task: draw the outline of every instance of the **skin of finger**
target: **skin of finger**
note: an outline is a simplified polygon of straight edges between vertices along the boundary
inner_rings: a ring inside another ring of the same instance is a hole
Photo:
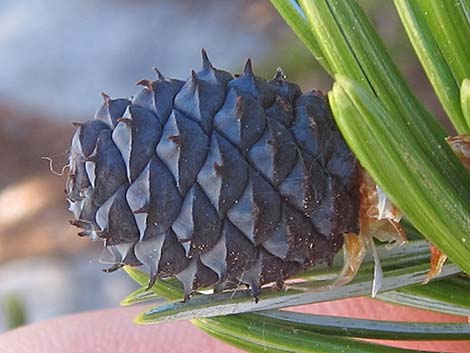
[[[115,309],[72,315],[37,323],[14,330],[0,336],[0,353],[132,353],[156,353],[160,352],[183,353],[203,353],[218,352],[237,353],[241,351],[217,341],[198,329],[188,322],[180,322],[157,325],[140,326],[133,323],[132,319],[146,307],[136,307]]]
[[[159,352],[186,353],[209,353],[216,352],[237,353],[241,351],[215,340],[187,322],[178,322],[148,326],[138,326],[132,323],[132,319],[145,307],[130,307],[68,316],[37,323],[0,335],[0,353],[88,353],[92,352],[107,353],[155,353]],[[436,313],[388,304],[364,298],[358,298],[298,307],[293,310],[312,313],[400,321],[459,322],[466,322],[466,318]],[[457,353],[470,352],[470,342],[389,342],[382,342],[402,347]]]

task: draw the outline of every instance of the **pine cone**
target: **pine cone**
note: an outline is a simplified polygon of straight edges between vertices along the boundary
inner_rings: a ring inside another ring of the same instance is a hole
[[[270,82],[254,75],[251,60],[247,61],[243,74],[233,76],[227,72],[214,68],[203,49],[203,67],[186,81],[166,78],[157,70],[156,81],[143,80],[138,83],[145,87],[132,99],[112,99],[104,94],[104,103],[92,121],[78,124],[70,147],[70,169],[66,190],[71,210],[76,218],[71,222],[82,229],[79,235],[102,239],[114,258],[113,271],[125,264],[133,266],[145,265],[150,273],[150,287],[157,278],[176,276],[184,285],[186,299],[199,287],[213,286],[218,290],[234,287],[242,283],[250,286],[253,296],[257,298],[261,285],[274,282],[281,286],[285,279],[324,261],[330,263],[343,244],[343,233],[358,232],[358,169],[356,160],[342,138],[331,116],[326,98],[317,90],[302,94],[297,85],[287,81],[280,69]]]

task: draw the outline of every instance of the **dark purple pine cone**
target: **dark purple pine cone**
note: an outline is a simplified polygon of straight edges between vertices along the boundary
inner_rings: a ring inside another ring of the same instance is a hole
[[[114,258],[113,270],[125,265],[145,265],[150,273],[150,286],[158,278],[175,276],[183,283],[187,300],[195,288],[211,286],[219,290],[236,286],[242,283],[250,286],[253,296],[258,297],[261,285],[274,282],[281,286],[284,280],[323,261],[330,263],[343,244],[343,233],[358,233],[359,215],[358,164],[339,132],[331,116],[327,100],[319,91],[301,92],[296,84],[288,82],[280,69],[271,82],[254,75],[249,59],[242,75],[234,75],[214,68],[203,50],[203,67],[186,81],[166,78],[159,71],[156,81],[143,80],[138,83],[145,87],[132,99],[111,99],[104,94],[105,101],[93,120],[78,124],[70,149],[70,172],[67,182],[67,198],[76,219],[71,222],[82,229],[79,235],[102,239]]]

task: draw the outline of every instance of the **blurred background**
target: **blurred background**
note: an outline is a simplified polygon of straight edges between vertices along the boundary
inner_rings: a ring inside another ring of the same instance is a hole
[[[328,92],[332,82],[277,14],[268,0],[180,0],[176,1],[152,0],[0,0],[0,332],[18,325],[73,312],[118,306],[121,299],[137,288],[121,271],[107,276],[101,270],[102,245],[76,236],[76,230],[69,225],[70,216],[64,197],[64,177],[53,175],[44,157],[52,157],[54,169],[59,171],[66,162],[66,152],[73,129],[71,122],[91,119],[95,111],[101,104],[101,90],[113,97],[132,96],[137,90],[134,83],[143,78],[153,78],[152,66],[158,67],[165,75],[182,79],[188,77],[190,70],[200,66],[200,48],[206,48],[214,65],[232,72],[240,71],[247,57],[253,58],[255,73],[266,78],[272,77],[277,66],[281,66],[291,80],[298,82],[304,90],[314,87]],[[383,0],[360,1],[371,17],[394,58],[418,95],[436,115],[443,117],[442,112],[411,50],[391,2]]]

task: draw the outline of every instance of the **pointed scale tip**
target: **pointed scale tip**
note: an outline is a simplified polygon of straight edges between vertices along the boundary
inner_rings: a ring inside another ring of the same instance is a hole
[[[275,73],[274,79],[278,79],[285,80],[287,77],[281,67],[278,67],[276,70],[276,75]]]
[[[101,96],[102,96],[104,101],[106,102],[104,103],[108,103],[111,99],[109,95],[104,92],[101,92]]]
[[[149,90],[151,91],[153,89],[152,86],[152,81],[145,79],[141,80],[136,83],[136,86],[143,86]]]
[[[120,263],[118,264],[116,264],[110,267],[111,268],[102,269],[102,271],[106,273],[110,273],[114,272],[118,270],[124,266],[124,264]]]
[[[116,120],[117,123],[122,122],[129,126],[132,126],[133,124],[133,120],[130,118],[125,117],[121,117]]]
[[[149,276],[149,280],[147,285],[146,290],[150,290],[154,285],[156,282],[157,278],[157,274],[155,273],[151,273]]]
[[[85,161],[87,162],[91,162],[96,163],[97,160],[96,153],[91,153],[93,154],[87,157],[85,157]]]
[[[197,87],[198,83],[199,79],[198,81],[198,76],[195,70],[192,70],[191,73],[191,81],[194,88]]]
[[[194,293],[194,292],[192,289],[189,293],[185,293],[184,296],[183,301],[182,299],[182,303],[187,303],[192,297]]]
[[[214,69],[214,68],[208,56],[207,52],[203,47],[201,50],[202,62],[202,64],[204,69]]]
[[[253,76],[254,76],[253,68],[252,63],[252,62],[251,58],[248,58],[245,65],[244,70],[244,75]]]
[[[148,205],[146,205],[132,212],[135,214],[139,214],[148,213],[149,209]]]
[[[165,80],[166,78],[157,67],[153,67],[152,69],[154,70],[157,75],[158,80]]]

